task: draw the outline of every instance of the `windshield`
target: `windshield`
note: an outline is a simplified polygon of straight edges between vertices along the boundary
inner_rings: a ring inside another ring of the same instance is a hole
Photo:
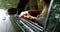
[[[15,32],[13,29],[11,22],[9,18],[9,15],[6,13],[7,9],[12,8],[16,8],[18,4],[19,0],[0,0],[0,32]]]

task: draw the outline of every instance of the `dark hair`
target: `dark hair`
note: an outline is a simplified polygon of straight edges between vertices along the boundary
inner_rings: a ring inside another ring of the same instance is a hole
[[[51,0],[44,0],[46,4],[48,4],[49,5]]]
[[[8,14],[11,15],[16,14],[17,13],[17,9],[15,8],[12,8],[8,9]]]

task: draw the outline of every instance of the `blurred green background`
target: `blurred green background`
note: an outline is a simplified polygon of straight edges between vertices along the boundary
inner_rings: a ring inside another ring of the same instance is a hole
[[[5,9],[14,7],[12,8],[16,8],[19,1],[20,0],[0,0],[0,9]]]
[[[20,0],[0,0],[0,9],[7,9],[12,8],[16,8]],[[42,8],[40,5],[40,0],[29,0],[29,1],[26,6],[25,10],[29,10],[34,9],[36,10],[37,9],[41,10]]]

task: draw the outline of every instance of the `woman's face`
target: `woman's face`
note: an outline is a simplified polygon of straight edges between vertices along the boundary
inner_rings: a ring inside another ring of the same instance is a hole
[[[46,5],[45,4],[44,0],[40,0],[40,5],[42,6]]]

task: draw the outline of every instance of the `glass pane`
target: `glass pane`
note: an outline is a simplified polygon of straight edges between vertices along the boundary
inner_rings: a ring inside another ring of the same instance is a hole
[[[48,31],[53,32],[60,32],[60,0],[54,0],[53,4],[50,11],[49,17],[47,22],[47,26],[46,26]]]

